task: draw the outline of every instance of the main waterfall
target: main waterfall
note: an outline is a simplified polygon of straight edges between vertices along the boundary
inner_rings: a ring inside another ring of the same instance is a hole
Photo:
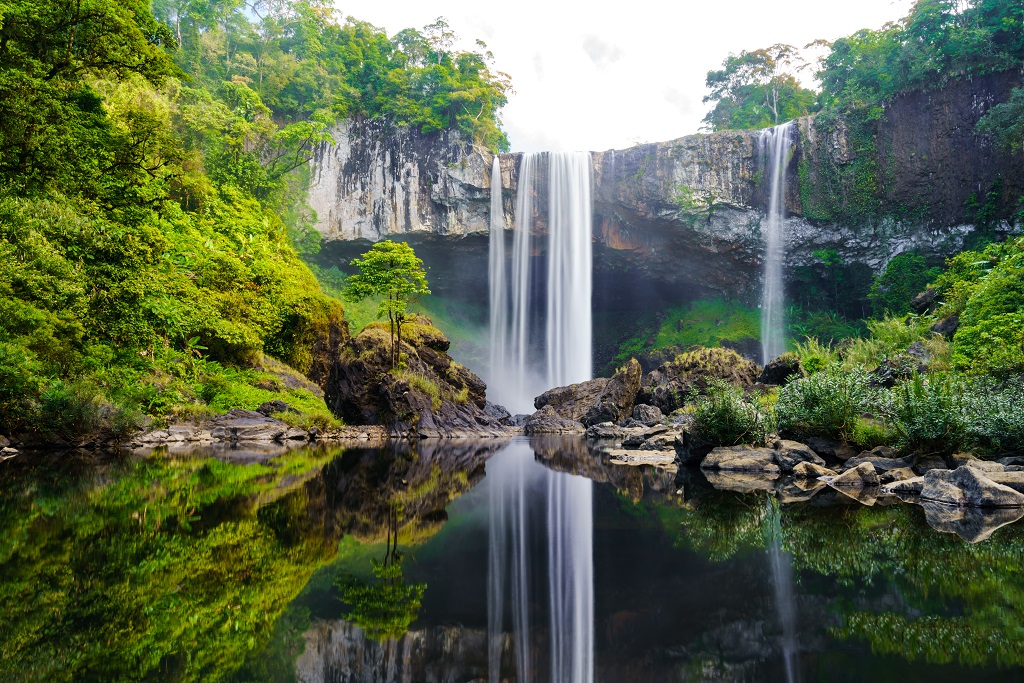
[[[761,316],[762,359],[764,364],[785,353],[784,318],[783,263],[785,246],[784,222],[785,216],[785,184],[786,172],[791,154],[793,122],[788,122],[762,131],[760,137],[761,154],[767,167],[770,186],[769,207],[767,217],[765,264]]]
[[[548,165],[547,267],[543,279],[532,268],[535,179],[540,154],[523,154],[519,172],[510,279],[506,272],[504,229],[500,200],[500,168],[492,165],[492,205],[489,266],[491,338],[490,396],[515,412],[532,412],[532,398],[544,389],[589,380],[592,375],[591,269],[592,255],[591,159],[589,153],[551,153],[546,154]],[[549,471],[547,485],[535,493],[544,496],[550,656],[551,683],[592,683],[594,666],[594,630],[592,481],[582,477]],[[522,467],[503,465],[492,471],[489,580],[490,681],[502,680],[500,657],[506,598],[511,600],[517,682],[538,680],[531,670],[529,603],[531,580],[526,559],[537,524],[530,526],[528,511],[539,506],[527,502],[528,481]],[[532,302],[540,298],[534,290],[545,286],[543,315]],[[508,457],[518,450],[510,446]]]

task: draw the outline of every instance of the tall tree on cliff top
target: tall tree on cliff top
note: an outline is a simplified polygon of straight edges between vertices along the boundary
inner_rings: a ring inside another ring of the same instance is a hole
[[[729,56],[724,60],[722,69],[708,72],[706,82],[709,94],[703,98],[703,103],[714,103],[714,107],[704,118],[705,125],[712,130],[765,128],[807,114],[814,110],[816,97],[814,92],[801,86],[794,75],[807,66],[794,46],[777,44],[770,47]]]

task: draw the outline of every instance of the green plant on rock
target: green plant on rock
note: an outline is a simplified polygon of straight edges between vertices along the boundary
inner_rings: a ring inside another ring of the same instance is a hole
[[[859,417],[868,406],[872,392],[868,384],[868,374],[861,370],[841,371],[837,366],[831,366],[825,370],[794,381],[781,388],[775,407],[780,433],[787,432],[799,437],[822,437],[850,441],[854,441]]]
[[[422,260],[418,258],[408,243],[386,240],[377,243],[360,258],[353,259],[352,263],[360,272],[347,278],[344,292],[345,298],[352,301],[358,301],[371,297],[381,297],[377,313],[378,318],[387,317],[390,323],[391,343],[391,368],[398,368],[401,342],[402,325],[405,320],[409,303],[419,297],[430,293]]]
[[[708,381],[704,394],[692,396],[693,404],[694,430],[704,441],[717,446],[730,446],[744,444],[763,445],[775,425],[770,406],[745,396],[744,391],[721,379],[713,378]]]

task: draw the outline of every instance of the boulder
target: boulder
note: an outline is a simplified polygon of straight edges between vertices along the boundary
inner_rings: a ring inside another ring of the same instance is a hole
[[[775,460],[775,451],[768,448],[762,448],[740,445],[742,446],[718,447],[711,450],[701,463],[700,468],[707,470],[721,470],[745,472],[754,472],[777,476],[781,470]]]
[[[550,389],[536,398],[534,404],[537,410],[549,405],[562,418],[582,423],[587,426],[609,421],[618,422],[631,415],[637,393],[640,387],[642,372],[638,361],[631,358],[630,362],[618,369],[612,378],[600,378],[567,386]]]
[[[1016,466],[1024,466],[1024,456],[1011,456],[1007,457],[1001,458],[997,461],[1005,467]]]
[[[844,462],[852,457],[856,456],[858,451],[854,448],[841,442],[830,439],[819,437],[812,437],[805,439],[806,445],[819,455],[828,460]]]
[[[738,387],[748,387],[754,384],[760,372],[758,365],[729,349],[717,348],[698,348],[681,354],[671,361],[644,376],[637,398],[637,402],[658,407],[662,412],[667,414],[684,406],[692,392],[702,393],[707,388],[709,380],[716,378],[724,380]]]
[[[11,443],[5,436],[1,435],[0,436],[0,448],[5,448],[10,447]]]
[[[487,401],[486,402],[484,408],[484,412],[502,424],[507,424],[512,415],[504,406]]]
[[[918,359],[908,354],[897,354],[897,355],[886,358],[871,372],[869,383],[873,388],[891,388],[899,382],[909,379],[916,373],[923,373],[927,371],[927,366]]]
[[[967,465],[971,466],[980,471],[1003,472],[1006,468],[1000,461],[982,460],[976,457],[973,453],[967,452],[961,452],[949,456],[945,459],[947,466],[951,469],[955,469],[962,466]]]
[[[269,417],[274,413],[289,413],[289,412],[298,414],[299,412],[283,401],[279,400],[273,400],[262,403],[255,411],[264,416]]]
[[[552,406],[547,405],[532,414],[524,426],[524,432],[528,435],[551,434],[582,434],[586,432],[582,423],[561,417]]]
[[[780,439],[774,443],[775,459],[783,472],[791,472],[800,463],[804,462],[811,463],[824,467],[825,461],[811,449],[804,444],[794,441]]]
[[[824,479],[831,486],[839,488],[844,487],[858,488],[869,487],[875,487],[879,485],[879,479],[875,469],[871,463],[865,462],[854,468],[848,470],[836,476]]]
[[[871,464],[877,472],[887,472],[893,470],[906,468],[910,467],[911,463],[909,459],[880,457],[866,451],[857,456],[846,461],[843,465],[844,469],[852,469],[866,462]]]
[[[884,494],[901,494],[918,495],[921,493],[924,483],[924,477],[912,477],[883,485],[880,490]]]
[[[304,440],[308,437],[304,430],[295,429],[286,423],[266,416],[256,411],[233,409],[227,413],[216,417],[209,421],[208,430],[213,441],[267,441]]]
[[[992,470],[981,470],[987,478],[999,484],[1007,487],[1024,494],[1024,471]],[[974,463],[967,466],[976,469]]]
[[[910,304],[913,311],[919,315],[929,312],[934,308],[937,298],[937,292],[935,288],[930,287],[913,298]]]
[[[775,492],[774,480],[779,477],[778,472],[751,472],[732,470],[712,470],[706,469],[702,471],[706,479],[715,489],[746,493],[761,491]]]
[[[796,464],[792,470],[793,475],[800,478],[811,479],[816,479],[822,477],[835,476],[836,472],[814,462],[804,461]]]
[[[884,485],[916,478],[918,476],[910,467],[901,467],[882,471],[879,477],[880,484]],[[874,466],[878,469],[877,465]]]
[[[777,386],[784,385],[794,378],[802,377],[806,374],[798,357],[791,353],[787,353],[766,364],[757,379],[758,383],[766,385]]]
[[[630,430],[619,426],[611,422],[606,422],[588,427],[585,432],[588,439],[621,439],[634,433],[634,430]]]
[[[648,426],[652,426],[661,423],[665,418],[664,414],[658,407],[644,404],[638,404],[634,406],[632,413],[632,418]]]
[[[624,439],[622,444],[624,448],[640,448],[644,442],[658,435],[668,433],[671,429],[663,424],[652,428],[645,428],[642,430],[634,432]],[[673,438],[677,432],[672,432]]]
[[[922,476],[930,470],[944,470],[948,469],[945,460],[938,456],[926,456],[917,459],[913,464],[912,468],[917,474]]]
[[[954,314],[943,319],[937,322],[930,328],[932,332],[942,335],[948,339],[952,338],[959,326],[959,316]]]
[[[653,450],[657,451],[664,450],[671,450],[675,451],[677,444],[681,444],[680,433],[675,431],[667,431],[649,437],[640,445],[639,449],[646,451]]]
[[[968,466],[963,466],[953,470],[929,470],[923,477],[924,481],[921,493],[921,499],[953,505],[973,507],[1017,507],[1024,506],[1024,494],[994,481],[984,473]]]
[[[512,427],[524,427],[530,418],[530,414],[517,414],[512,416],[505,421],[506,425]]]

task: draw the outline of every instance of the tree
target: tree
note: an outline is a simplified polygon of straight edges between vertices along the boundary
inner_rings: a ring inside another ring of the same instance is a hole
[[[430,294],[423,263],[407,243],[387,240],[377,243],[360,258],[353,259],[352,264],[361,271],[347,279],[343,297],[350,301],[357,301],[376,296],[382,297],[378,307],[378,319],[386,315],[390,323],[391,343],[391,368],[398,367],[401,341],[401,326],[405,319],[408,304],[420,296]]]
[[[813,92],[801,86],[794,75],[807,66],[794,46],[777,44],[770,47],[726,57],[721,70],[707,72],[706,84],[709,93],[702,101],[706,103],[712,102],[716,105],[703,119],[712,130],[755,128],[766,127],[810,113],[814,108],[816,96]]]

